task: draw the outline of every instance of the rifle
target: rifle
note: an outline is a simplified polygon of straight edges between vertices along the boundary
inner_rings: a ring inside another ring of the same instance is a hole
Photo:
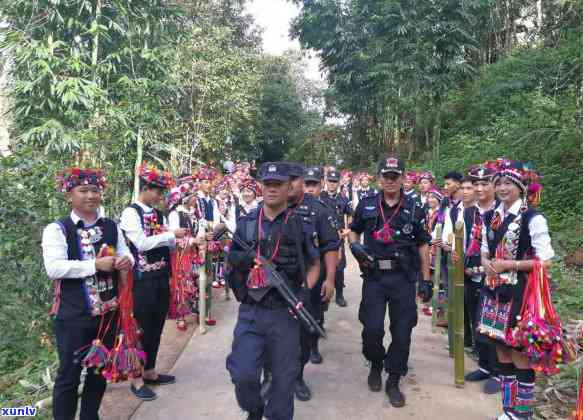
[[[268,286],[274,287],[281,296],[286,302],[293,315],[301,321],[311,334],[317,334],[325,339],[326,333],[317,322],[312,315],[304,306],[303,302],[299,300],[280,273],[276,269],[274,265],[261,255],[256,260],[266,269],[269,274],[268,279]],[[227,232],[231,233],[233,241],[247,253],[251,255],[255,255],[255,250],[227,228],[225,227],[214,234],[214,239],[219,240]]]

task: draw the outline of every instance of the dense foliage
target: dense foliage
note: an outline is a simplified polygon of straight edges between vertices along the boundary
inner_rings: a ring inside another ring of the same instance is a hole
[[[46,368],[54,368],[56,362],[48,313],[52,297],[51,285],[43,271],[40,243],[43,227],[68,213],[62,196],[55,191],[54,176],[62,167],[77,164],[101,166],[108,171],[108,187],[103,201],[108,214],[116,217],[131,198],[135,165],[144,158],[180,174],[203,162],[219,164],[226,159],[262,160],[283,158],[323,123],[323,109],[312,106],[321,98],[321,90],[302,74],[302,57],[295,53],[273,58],[261,52],[261,34],[244,10],[245,1],[222,0],[181,2],[110,0],[58,0],[54,1],[0,0],[2,28],[0,34],[0,70],[8,75],[9,114],[12,156],[0,159],[0,282],[4,291],[0,296],[0,324],[4,326],[0,335],[0,401],[31,402],[46,394]]]

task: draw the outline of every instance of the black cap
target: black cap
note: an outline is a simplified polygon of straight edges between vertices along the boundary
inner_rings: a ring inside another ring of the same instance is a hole
[[[339,182],[340,180],[340,174],[337,170],[333,169],[327,173],[327,180],[334,182]]]
[[[307,182],[319,182],[322,180],[323,176],[322,169],[319,167],[310,167],[305,169],[304,174],[304,180]]]
[[[472,181],[476,182],[477,181],[487,181],[489,182],[493,180],[493,176],[495,175],[495,171],[491,168],[482,166],[471,167],[468,173],[468,178]]]
[[[261,182],[265,182],[270,180],[285,181],[289,181],[289,166],[284,162],[265,162],[259,170],[258,176]]]
[[[291,177],[302,177],[304,174],[304,166],[298,163],[292,162],[285,162],[285,163],[288,167],[288,175]]]
[[[402,175],[405,171],[405,166],[403,160],[395,157],[389,157],[379,162],[378,167],[378,173],[382,174],[391,173],[396,173]]]

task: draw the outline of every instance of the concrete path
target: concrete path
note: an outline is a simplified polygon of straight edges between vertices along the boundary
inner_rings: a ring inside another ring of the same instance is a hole
[[[430,318],[420,313],[419,324],[414,332],[409,375],[403,380],[402,389],[407,398],[407,405],[400,409],[391,408],[384,393],[369,393],[366,383],[368,372],[361,350],[361,326],[357,318],[361,284],[357,265],[351,260],[346,273],[347,288],[345,294],[350,306],[342,309],[331,303],[326,326],[329,338],[321,343],[321,351],[325,360],[323,365],[307,365],[306,378],[314,394],[313,400],[307,403],[295,402],[295,420],[374,420],[387,418],[396,419],[444,419],[459,420],[492,419],[499,409],[499,396],[487,396],[481,392],[481,384],[467,384],[463,390],[453,387],[453,360],[448,358],[446,348],[446,336],[430,332]],[[225,359],[230,349],[237,308],[236,301],[225,302],[217,297],[213,303],[218,324],[202,336],[195,334],[172,370],[179,380],[177,384],[158,388],[158,400],[142,404],[132,418],[139,420],[162,419],[184,420],[197,419],[229,420],[246,418],[237,405],[231,383],[225,367]],[[475,369],[475,363],[466,358],[466,371]]]

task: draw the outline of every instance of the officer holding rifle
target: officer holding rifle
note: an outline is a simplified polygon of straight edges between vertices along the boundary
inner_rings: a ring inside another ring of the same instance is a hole
[[[289,165],[283,162],[272,162],[262,165],[259,174],[264,196],[263,205],[239,220],[232,248],[228,256],[228,281],[237,299],[241,302],[231,352],[227,359],[227,367],[235,387],[236,398],[241,408],[249,413],[248,420],[267,418],[275,420],[288,420],[293,418],[294,398],[294,385],[298,376],[300,340],[300,319],[306,321],[306,315],[296,297],[303,284],[311,289],[318,279],[320,264],[319,255],[314,239],[314,235],[303,228],[301,218],[287,206],[290,189]],[[266,358],[271,363],[272,381],[266,406],[261,397],[261,374]]]
[[[380,162],[378,169],[379,194],[366,197],[358,204],[350,228],[350,249],[360,265],[364,281],[358,319],[363,323],[363,355],[372,364],[368,380],[369,389],[374,392],[381,391],[383,366],[388,375],[385,391],[393,407],[404,407],[405,399],[399,388],[399,381],[407,372],[412,330],[417,324],[416,287],[418,272],[423,276],[419,286],[419,294],[425,303],[431,299],[433,286],[429,274],[429,243],[431,238],[424,228],[425,212],[416,201],[406,196],[403,191],[404,165],[400,159],[390,157]],[[391,343],[387,352],[383,344],[385,315],[388,303],[389,310]],[[364,233],[364,245],[360,241],[360,235]]]

